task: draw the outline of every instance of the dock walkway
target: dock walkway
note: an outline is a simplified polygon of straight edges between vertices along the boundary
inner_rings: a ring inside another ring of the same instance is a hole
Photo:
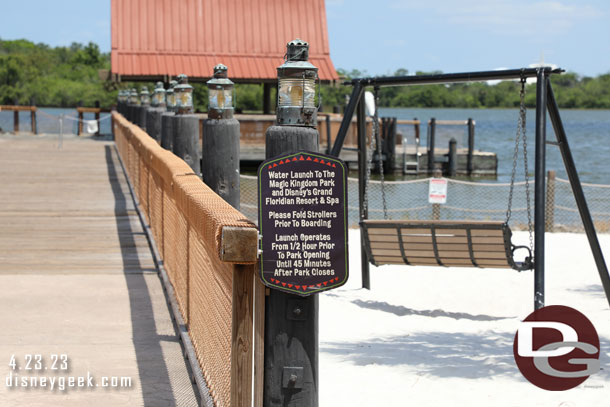
[[[0,136],[0,405],[57,406],[195,406],[197,402],[163,289],[147,239],[136,211],[113,142],[67,136],[60,150],[56,136]],[[85,377],[85,386],[89,380],[88,375],[94,379],[92,387],[69,387],[69,377]],[[110,386],[116,381],[123,388],[103,387],[106,380]],[[30,383],[30,388],[21,387],[24,379]],[[47,377],[46,386],[42,385],[41,377]],[[67,355],[65,366],[61,355]],[[16,365],[10,366],[14,356]],[[65,390],[60,388],[63,379]]]

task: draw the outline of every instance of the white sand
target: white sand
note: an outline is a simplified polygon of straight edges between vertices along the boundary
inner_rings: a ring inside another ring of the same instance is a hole
[[[350,279],[345,286],[320,296],[320,406],[560,406],[562,407],[610,405],[610,308],[604,294],[586,236],[582,234],[546,234],[546,305],[558,304],[570,306],[585,314],[594,324],[600,337],[602,370],[574,389],[562,392],[550,392],[535,387],[522,376],[515,364],[512,349],[514,336],[521,320],[533,311],[533,272],[517,272],[513,270],[493,269],[391,266],[371,267],[371,291],[361,289],[359,231],[350,229]],[[610,261],[610,235],[598,235],[606,261]],[[527,233],[516,231],[512,241],[527,242]]]

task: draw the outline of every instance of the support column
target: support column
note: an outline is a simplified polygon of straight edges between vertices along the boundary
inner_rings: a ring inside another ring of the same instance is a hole
[[[367,151],[366,118],[364,98],[360,97],[357,107],[357,127],[358,149],[358,175],[359,207],[360,211],[359,216],[360,220],[368,219],[368,207],[364,206],[365,195],[365,191],[367,187],[367,168],[368,164]],[[370,270],[367,255],[364,249],[365,245],[364,235],[360,233],[362,287],[370,290]]]
[[[536,118],[535,183],[535,202],[534,223],[535,227],[534,246],[535,258],[534,281],[534,308],[537,309],[544,307],[545,301],[545,203],[545,185],[546,165],[545,161],[546,135],[546,75],[544,70],[540,69],[537,74],[536,97]]]
[[[177,114],[174,118],[174,123],[172,147],[174,154],[183,159],[193,170],[193,172],[199,176],[201,172],[201,163],[199,155],[199,117],[193,114]]]
[[[265,373],[263,406],[268,407],[318,407],[318,294],[303,297],[274,290],[270,290],[265,309]],[[319,134],[315,128],[295,126],[270,126],[266,133],[266,158],[301,150],[318,151],[318,142]],[[287,386],[285,376],[289,370],[284,368],[301,368],[303,372],[303,384],[301,389],[293,389]]]

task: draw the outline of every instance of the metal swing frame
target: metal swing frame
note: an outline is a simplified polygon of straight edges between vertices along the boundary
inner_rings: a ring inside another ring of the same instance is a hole
[[[368,209],[363,207],[367,164],[366,120],[363,96],[366,86],[382,87],[387,86],[407,86],[431,84],[441,84],[495,80],[510,80],[536,77],[535,151],[534,236],[535,265],[534,270],[534,308],[539,309],[545,305],[545,233],[546,145],[551,144],[559,147],[568,177],[585,230],[607,300],[610,306],[610,277],[597,236],[593,222],[571,152],[551,84],[550,75],[563,73],[563,70],[544,67],[489,71],[484,71],[430,75],[383,77],[356,78],[344,83],[353,87],[349,103],[346,108],[339,132],[330,154],[339,157],[353,114],[357,114],[360,221],[368,219]],[[369,259],[367,253],[363,249],[361,260],[363,288],[370,289]],[[548,111],[557,141],[546,141],[546,115]],[[365,247],[365,236],[361,233],[361,246]]]

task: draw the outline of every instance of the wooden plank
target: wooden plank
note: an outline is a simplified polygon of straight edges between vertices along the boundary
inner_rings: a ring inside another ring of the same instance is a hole
[[[503,237],[472,237],[472,243],[475,244],[481,243],[486,244],[504,244],[504,240]],[[464,236],[461,237],[441,236],[436,238],[437,243],[463,243],[468,244],[468,238]]]
[[[36,111],[38,107],[34,106],[27,106],[7,105],[0,105],[0,111]]]
[[[372,242],[370,243],[371,249],[389,249],[400,250],[400,246],[398,242]]]
[[[471,225],[480,226],[499,227],[505,223],[501,221],[488,221],[470,220],[466,222],[462,220],[440,220],[436,221],[426,220],[365,220],[364,222],[367,226],[372,227],[379,225],[400,225],[409,226],[428,225],[433,224],[438,227],[441,227],[445,225],[450,226],[457,226],[466,224]]]
[[[395,228],[367,228],[368,232],[370,236],[387,235],[392,235],[397,236],[397,229]]]
[[[255,227],[250,228],[242,227],[224,226],[221,232],[221,240],[220,257],[222,261],[243,264],[251,264],[257,262],[258,242],[258,231]]]
[[[504,231],[501,229],[485,229],[477,230],[479,229],[475,229],[471,230],[471,236],[484,237],[490,236],[491,237],[501,236],[502,238],[504,235]]]
[[[488,259],[504,259],[506,262],[506,252],[504,251],[492,252],[479,252],[475,251],[474,256],[478,263],[479,260]]]
[[[413,265],[422,265],[431,266],[438,265],[438,264],[435,258],[427,257],[408,257],[409,262]]]
[[[369,241],[372,242],[398,242],[398,236],[396,233],[392,235],[369,235]]]
[[[470,255],[469,251],[443,251],[439,250],[439,256],[441,259],[446,258],[463,258],[470,259]]]
[[[371,251],[374,257],[375,256],[385,256],[387,255],[391,256],[395,255],[397,256],[401,256],[400,251],[399,249],[392,249],[388,250],[380,249],[372,249]]]
[[[505,252],[505,248],[504,244],[473,244],[473,251],[477,252],[494,251],[498,251]]]
[[[264,285],[255,273],[254,280],[254,355],[254,392],[253,397],[254,403],[254,407],[263,407],[264,375],[264,354],[265,320],[265,304],[266,290]]]
[[[401,258],[403,257],[389,256],[373,256],[375,261],[381,264],[405,264],[403,259]]]
[[[238,406],[250,406],[252,402],[252,380],[253,348],[252,344],[253,338],[253,308],[254,290],[253,279],[255,274],[253,266],[235,265],[233,271],[232,300],[232,322],[231,345],[231,405]]]
[[[495,259],[497,260],[491,259],[478,259],[474,258],[479,266],[484,267],[499,266],[510,267],[510,266],[506,259]]]

